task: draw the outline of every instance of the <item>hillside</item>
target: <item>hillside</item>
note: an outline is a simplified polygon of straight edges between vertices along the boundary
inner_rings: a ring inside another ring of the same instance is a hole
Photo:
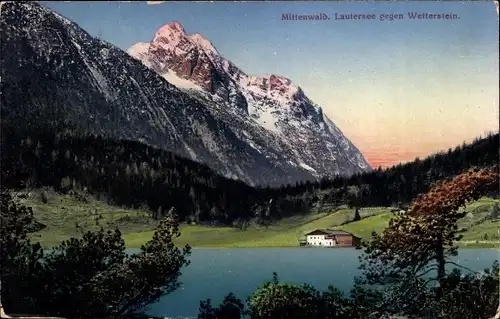
[[[432,184],[438,181],[455,176],[472,167],[484,167],[497,166],[499,162],[499,150],[500,142],[498,133],[491,133],[485,137],[476,139],[470,144],[463,144],[447,151],[439,152],[423,159],[416,158],[414,161],[398,165],[384,170],[380,168],[371,172],[354,175],[348,178],[336,178],[328,180],[323,180],[316,184],[306,183],[295,188],[297,192],[316,189],[319,199],[318,205],[333,206],[340,204],[346,204],[363,207],[370,206],[388,206],[407,205],[419,194],[426,192]],[[498,197],[498,193],[491,195]]]
[[[50,186],[60,193],[66,193],[74,190],[89,193],[114,205],[132,208],[145,207],[152,219],[158,219],[171,208],[175,208],[182,221],[230,223],[239,218],[259,218],[265,215],[269,200],[277,195],[277,190],[254,188],[240,181],[224,178],[203,165],[145,145],[137,142],[109,140],[98,136],[80,135],[70,132],[59,134],[39,132],[26,135],[21,134],[3,124],[2,129],[1,159],[2,165],[2,187],[18,189]],[[283,199],[283,204],[294,205],[290,213],[307,212],[308,206],[304,198],[291,198]],[[276,213],[271,218],[280,218]]]
[[[387,207],[399,202],[408,202],[419,193],[427,190],[431,183],[473,166],[494,165],[498,148],[498,135],[492,135],[450,152],[389,169],[346,179],[325,180],[317,183],[308,182],[276,188],[254,188],[242,182],[222,177],[206,166],[161,150],[137,142],[110,139],[67,131],[63,134],[40,131],[31,133],[21,131],[2,122],[1,160],[2,164],[2,186],[15,189],[49,186],[63,194],[71,190],[87,192],[113,205],[135,208],[143,207],[155,220],[172,207],[176,209],[181,221],[201,223],[216,222],[226,224],[255,222],[265,224],[290,216],[331,211],[342,205],[366,207]],[[467,158],[454,164],[455,158]]]
[[[473,244],[477,241],[493,241],[497,242],[497,247],[500,243],[500,235],[498,232],[498,218],[492,217],[494,206],[500,204],[500,199],[483,198],[470,204],[463,209],[468,213],[466,217],[460,219],[458,225],[459,233],[463,236],[462,241],[462,245]],[[340,227],[333,227],[350,232],[362,238],[370,238],[372,230],[379,233],[387,226],[389,221],[394,215],[388,212],[382,212],[382,213],[363,219],[360,221],[347,224]]]

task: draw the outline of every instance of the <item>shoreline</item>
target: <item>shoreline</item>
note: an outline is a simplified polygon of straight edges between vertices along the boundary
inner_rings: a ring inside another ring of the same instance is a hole
[[[337,247],[333,248],[329,247],[313,247],[295,246],[273,245],[261,245],[257,246],[243,245],[238,245],[224,244],[226,245],[194,246],[189,246],[193,249],[201,250],[204,249],[292,249],[296,248],[307,249],[315,249],[336,250],[341,249],[358,250],[363,251],[363,249],[357,249],[354,247]],[[500,242],[492,243],[458,243],[457,245],[459,249],[495,249],[500,251]],[[132,245],[134,246],[127,246],[126,244],[125,249],[140,249],[140,246]],[[52,247],[45,245],[41,244],[43,249],[51,249]],[[177,248],[183,248],[183,245],[176,245]]]

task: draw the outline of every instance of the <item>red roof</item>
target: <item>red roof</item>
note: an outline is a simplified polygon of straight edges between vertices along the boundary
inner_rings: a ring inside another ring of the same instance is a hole
[[[315,230],[305,234],[305,236],[319,234],[323,235],[327,235],[327,237],[331,238],[335,236],[350,236],[354,237],[359,238],[351,233],[345,231],[339,230],[320,229],[316,229],[318,230]]]

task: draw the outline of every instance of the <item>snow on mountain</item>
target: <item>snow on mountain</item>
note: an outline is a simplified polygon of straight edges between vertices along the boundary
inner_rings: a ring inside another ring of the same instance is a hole
[[[246,141],[259,150],[267,147],[277,151],[282,159],[316,178],[341,174],[351,174],[371,169],[369,165],[357,148],[347,139],[336,125],[324,115],[322,109],[314,104],[304,93],[301,88],[285,77],[276,75],[258,76],[248,75],[227,59],[221,56],[211,42],[199,34],[187,35],[180,22],[171,22],[159,28],[149,46],[143,43],[136,44],[129,49],[128,53],[178,87],[194,94],[200,101],[211,106],[209,109],[213,115],[227,123],[235,133],[240,131],[242,123],[249,125],[263,137],[263,145],[259,145],[245,136]]]
[[[146,57],[148,53],[150,45],[149,43],[145,43],[139,42],[134,45],[128,50],[129,54],[141,59]]]
[[[187,35],[181,25],[176,22],[165,25],[157,31],[152,42],[135,44],[127,53],[104,41],[92,37],[76,24],[36,2],[2,2],[0,21],[0,62],[2,77],[0,84],[2,121],[24,126],[67,128],[117,138],[139,141],[206,164],[225,176],[242,180],[250,184],[271,185],[289,184],[299,180],[309,180],[328,175],[350,174],[370,169],[362,155],[304,94],[301,89],[285,78],[273,75],[262,77],[249,76],[219,54],[213,45],[199,34]]]

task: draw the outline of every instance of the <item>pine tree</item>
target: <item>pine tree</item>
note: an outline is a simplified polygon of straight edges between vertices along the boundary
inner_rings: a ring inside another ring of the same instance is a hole
[[[361,220],[361,217],[359,212],[359,208],[357,206],[355,209],[355,214],[353,220],[353,221],[357,221]]]

